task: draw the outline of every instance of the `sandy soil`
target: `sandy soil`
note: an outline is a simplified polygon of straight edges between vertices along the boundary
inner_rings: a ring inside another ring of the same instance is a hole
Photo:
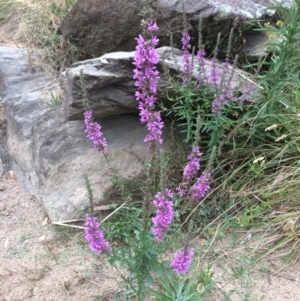
[[[8,173],[0,179],[0,278],[0,301],[35,300],[44,301],[85,300],[94,300],[93,296],[98,296],[105,292],[117,292],[117,286],[116,277],[113,270],[107,271],[107,265],[100,257],[96,257],[82,244],[83,232],[79,230],[72,230],[68,228],[61,228],[48,224],[42,208],[31,196],[18,187],[12,173]]]
[[[79,230],[56,226],[49,224],[41,206],[28,194],[18,187],[13,172],[7,172],[0,180],[0,301],[18,301],[37,300],[41,301],[88,300],[121,300],[117,296],[122,294],[117,282],[117,274],[99,257],[94,256],[86,247],[83,242],[83,231]],[[229,250],[229,240],[218,242],[213,249],[220,255],[220,250],[226,255],[217,260],[212,266],[213,278],[217,289],[213,297],[206,300],[232,300],[240,301],[245,300],[300,301],[300,262],[297,263],[291,268],[285,270],[281,260],[273,260],[269,259],[248,270],[247,263],[247,252],[238,252],[231,256]],[[200,266],[205,265],[199,257]]]

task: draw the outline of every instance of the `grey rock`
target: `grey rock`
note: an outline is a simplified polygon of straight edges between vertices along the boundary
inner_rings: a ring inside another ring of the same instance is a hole
[[[133,49],[134,41],[131,37],[135,37],[140,23],[140,15],[143,1],[139,0],[134,1],[130,0],[90,0],[86,1],[80,1],[76,2],[70,12],[64,19],[60,27],[60,31],[66,36],[71,36],[75,43],[85,50],[86,53],[92,56],[99,56],[109,52],[121,50],[125,51],[129,51]]]
[[[88,205],[87,191],[84,182],[83,175],[87,174],[91,183],[94,194],[97,202],[101,203],[103,199],[105,192],[111,188],[113,179],[111,171],[104,159],[93,147],[91,142],[87,140],[84,130],[84,125],[82,121],[72,121],[65,123],[62,110],[58,112],[53,112],[36,122],[33,129],[33,140],[35,145],[33,149],[33,153],[35,158],[35,168],[38,172],[39,186],[43,188],[39,195],[42,195],[42,201],[51,220],[62,220],[82,216]],[[146,145],[142,142],[146,134],[145,128],[141,126],[138,118],[123,116],[117,116],[100,120],[103,133],[107,140],[108,147],[106,152],[113,166],[121,176],[128,179],[139,175],[142,169],[141,161],[147,157]]]
[[[25,95],[32,95],[37,94],[41,97],[44,92],[49,89],[53,83],[52,79],[41,76],[41,72],[37,71],[30,65],[25,51],[21,51],[18,49],[5,47],[1,47],[0,56],[1,65],[0,68],[0,89],[1,107],[0,113],[2,113],[4,117],[5,123],[7,123],[7,114],[4,107],[5,100],[16,97],[24,101],[26,101]],[[7,126],[6,125],[2,127],[2,134],[0,138],[0,152],[3,168],[3,174],[11,169],[11,163],[6,143],[7,138],[6,131]],[[33,108],[27,107],[22,119],[26,125],[30,122],[27,118]],[[33,106],[38,106],[38,100]],[[30,133],[24,133],[26,137]],[[43,112],[43,107],[39,109]],[[3,113],[2,106],[4,110]]]
[[[83,61],[76,63],[65,72],[65,88],[66,96],[64,106],[65,116],[66,120],[75,120],[82,119],[84,108],[82,91],[80,81],[80,73],[82,72],[84,79],[88,97],[88,102],[94,113],[97,118],[126,113],[133,113],[137,112],[137,102],[135,98],[135,93],[136,89],[133,78],[133,63],[134,52],[117,52],[105,54],[99,58]],[[160,72],[159,87],[159,100],[166,103],[166,90],[170,94],[174,92],[171,89],[163,70],[163,63],[171,75],[177,75],[183,66],[182,55],[182,50],[174,49],[170,47],[162,47],[157,49],[161,59],[157,67]],[[249,75],[236,67],[232,82],[234,88],[247,84],[245,79]],[[210,60],[205,60],[206,63],[205,68],[206,72],[210,72]],[[199,72],[195,63],[193,76],[196,78]],[[219,63],[216,68],[221,70]]]
[[[266,44],[268,42],[268,38],[265,32],[253,32],[246,35],[245,36],[246,42],[245,47],[245,51],[247,59],[250,62],[257,62],[261,56],[262,57],[267,56],[268,48]]]
[[[84,109],[82,91],[80,81],[80,71],[84,76],[84,80],[90,106],[96,117],[100,118],[112,115],[116,115],[133,112],[137,112],[137,103],[134,97],[134,92],[135,88],[133,78],[133,52],[121,52],[115,53],[107,54],[99,58],[80,62],[75,64],[65,72],[65,80],[64,82],[66,97],[64,105],[65,113],[65,119],[72,120],[82,119]]]
[[[82,49],[93,57],[98,57],[106,53],[120,51],[132,51],[136,44],[135,38],[140,32],[142,0],[78,0],[64,19],[60,28],[61,33],[67,37],[71,36]],[[267,9],[271,6],[280,5],[289,7],[294,4],[294,0],[250,0],[246,1],[234,0],[206,0],[204,1],[194,0],[185,1],[185,8],[188,30],[193,38],[193,45],[197,44],[199,16],[203,18],[203,35],[206,40],[214,43],[219,32],[223,35],[228,35],[234,21],[237,17],[243,20],[247,20],[260,19],[272,15],[275,11]],[[182,1],[174,0],[156,0],[151,2],[152,15],[156,18],[159,27],[158,36],[160,40],[160,46],[167,46],[170,42],[170,34],[172,33],[175,47],[180,48],[181,42],[181,31],[183,30],[182,11]]]
[[[6,173],[11,169],[9,156],[8,153],[6,142],[6,139],[0,142],[0,177],[4,175]]]
[[[2,177],[4,169],[3,166],[3,164],[0,156],[0,179]]]
[[[3,85],[1,91],[5,116],[7,120],[7,147],[11,161],[11,165],[19,185],[34,196],[36,200],[42,203],[49,217],[53,221],[65,220],[79,217],[83,215],[89,204],[83,175],[88,174],[96,201],[101,204],[105,193],[112,185],[112,174],[104,159],[93,147],[84,132],[84,123],[80,121],[73,121],[65,122],[63,107],[53,109],[42,104],[39,99],[49,93],[49,89],[58,89],[57,82],[52,78],[46,76],[43,72],[37,71],[33,73],[26,60],[26,53],[19,49],[0,48],[0,73],[3,80]],[[100,120],[102,130],[108,142],[107,153],[113,166],[121,176],[127,179],[139,176],[142,170],[141,161],[149,156],[146,145],[143,141],[146,134],[145,126],[141,126],[138,118],[127,116],[117,116]]]

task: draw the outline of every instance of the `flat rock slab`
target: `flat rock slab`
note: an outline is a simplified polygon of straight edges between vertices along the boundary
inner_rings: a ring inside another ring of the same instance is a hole
[[[87,93],[88,102],[93,111],[95,116],[99,118],[127,113],[138,113],[138,104],[136,100],[135,93],[136,89],[133,77],[133,64],[134,52],[115,52],[103,55],[99,58],[78,62],[66,70],[64,83],[65,87],[66,96],[64,104],[65,120],[75,120],[82,119],[84,110],[82,89],[81,88],[80,74],[82,73],[84,80]],[[168,47],[162,47],[157,49],[159,55],[161,59],[157,66],[160,76],[158,84],[159,89],[159,101],[167,103],[166,92],[170,95],[175,92],[171,89],[169,82],[164,73],[164,66],[168,69],[169,73],[173,75],[179,75],[183,65],[183,58],[182,51]],[[246,78],[250,75],[236,67],[232,80],[232,85],[234,89],[247,84]],[[211,73],[210,60],[205,60],[205,69],[207,74]],[[193,74],[195,78],[198,76],[199,72],[195,63]],[[222,74],[221,64],[217,64],[217,70]]]

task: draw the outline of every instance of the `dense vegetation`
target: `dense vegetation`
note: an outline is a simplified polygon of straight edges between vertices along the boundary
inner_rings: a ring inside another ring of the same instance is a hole
[[[232,36],[228,37],[227,59],[218,62],[218,44],[210,58],[212,73],[204,73],[203,63],[206,53],[200,37],[193,61],[190,55],[192,51],[187,30],[183,27],[182,36],[183,66],[180,78],[170,77],[170,84],[175,92],[172,96],[168,95],[170,105],[161,105],[157,96],[157,86],[158,74],[155,66],[159,59],[155,51],[157,41],[155,36],[156,26],[147,9],[147,0],[143,14],[146,24],[141,30],[142,34],[137,40],[134,77],[136,82],[141,121],[147,125],[150,134],[145,138],[153,158],[145,164],[145,176],[139,185],[134,186],[121,179],[114,170],[116,192],[126,205],[101,225],[103,230],[97,230],[101,224],[91,217],[86,218],[86,238],[95,253],[104,253],[110,262],[118,268],[121,263],[130,273],[129,277],[121,274],[133,294],[142,301],[149,292],[158,300],[199,300],[211,292],[212,284],[209,269],[198,274],[194,266],[189,276],[176,278],[171,272],[168,261],[162,262],[161,255],[167,250],[179,250],[170,264],[175,273],[184,274],[188,272],[195,251],[190,247],[198,236],[213,239],[221,238],[225,231],[242,228],[252,232],[265,230],[262,256],[289,246],[289,257],[300,251],[300,205],[298,187],[300,180],[300,101],[299,70],[300,51],[299,42],[300,20],[300,0],[295,0],[295,6],[290,9],[276,7],[278,20],[261,26],[258,30],[265,31],[269,38],[267,55],[255,64],[245,63],[243,67],[251,72],[243,81],[243,86],[240,90],[231,86],[231,81],[238,59],[230,60],[229,55]],[[39,63],[52,72],[62,69],[78,59],[80,52],[72,42],[58,34],[57,29],[61,18],[75,1],[47,1],[47,5],[42,1],[33,1],[29,4],[22,1],[0,0],[2,29],[6,31],[17,25],[22,28],[15,31],[15,40],[40,50],[43,55]],[[180,142],[174,138],[173,152],[166,154],[157,151],[164,124],[160,111],[175,128],[184,134],[184,139]],[[105,156],[106,141],[101,132],[101,128],[92,118],[92,113],[85,98],[86,108],[85,119],[88,138],[92,140],[96,149]],[[152,284],[153,276],[161,285],[161,290],[149,290],[147,284]],[[112,251],[107,241],[117,241],[123,246]],[[199,75],[195,78],[192,74],[193,63],[198,65]],[[92,192],[87,175],[86,182],[92,201]],[[15,7],[22,4],[22,14]],[[51,21],[44,25],[45,16]],[[219,62],[222,69],[215,68]],[[84,78],[81,86],[84,90]]]

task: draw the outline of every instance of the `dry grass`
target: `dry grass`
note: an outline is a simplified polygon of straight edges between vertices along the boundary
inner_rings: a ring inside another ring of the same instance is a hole
[[[78,60],[83,54],[78,48],[74,46],[71,39],[68,39],[59,34],[59,26],[62,18],[69,10],[75,0],[53,0],[49,1],[37,0],[0,0],[0,34],[3,37],[0,42],[4,43],[13,42],[15,45],[29,49],[29,52],[33,52],[36,54],[31,56],[32,62],[35,66],[43,67],[44,70],[49,71],[53,74],[60,72],[67,66]]]
[[[253,221],[257,222],[258,227],[251,228],[251,233],[259,233],[265,237],[255,246],[256,250],[260,255],[259,257],[264,257],[275,252],[280,252],[279,256],[297,255],[294,258],[300,257],[300,197],[298,189],[300,181],[300,166],[280,166],[279,163],[278,169],[274,173],[270,173],[259,182],[254,185],[250,185],[246,188],[240,191],[232,192],[232,196],[237,197],[243,200],[248,199],[253,207],[262,208],[256,212],[250,210],[246,213],[249,215],[253,214]]]

